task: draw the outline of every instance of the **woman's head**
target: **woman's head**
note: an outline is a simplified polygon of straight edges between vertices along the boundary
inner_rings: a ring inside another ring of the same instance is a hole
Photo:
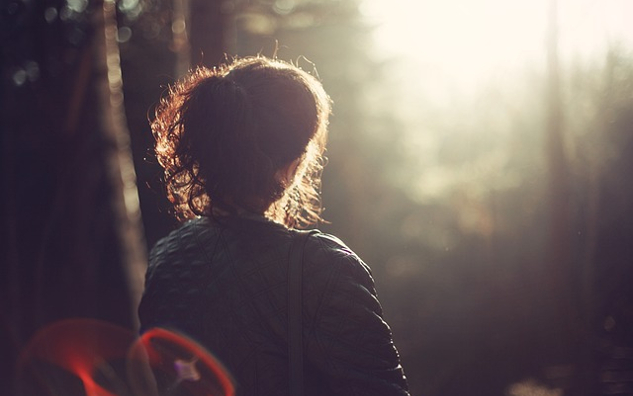
[[[197,215],[210,216],[219,211],[233,213],[244,210],[265,215],[289,226],[307,225],[319,220],[320,204],[318,193],[330,110],[330,100],[320,83],[309,74],[291,64],[262,57],[255,57],[235,60],[215,69],[198,68],[172,87],[161,101],[151,124],[156,143],[155,151],[159,162],[164,168],[168,195],[181,219],[190,218]]]

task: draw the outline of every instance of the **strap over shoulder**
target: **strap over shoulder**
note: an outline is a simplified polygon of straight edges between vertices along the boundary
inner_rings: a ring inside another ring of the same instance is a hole
[[[288,340],[289,372],[289,387],[291,396],[303,396],[303,347],[302,298],[302,284],[303,256],[305,245],[309,237],[313,234],[318,233],[317,229],[307,231],[296,231],[289,251],[288,272]]]

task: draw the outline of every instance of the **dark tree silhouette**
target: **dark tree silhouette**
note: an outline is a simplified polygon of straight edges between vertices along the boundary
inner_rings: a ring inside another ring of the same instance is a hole
[[[129,156],[122,106],[113,2],[94,1],[85,4],[85,9],[74,9],[62,1],[39,1],[35,2],[2,2],[2,16],[1,145],[3,184],[1,199],[1,221],[0,298],[2,302],[0,336],[0,394],[14,394],[15,359],[34,332],[46,324],[68,317],[85,317],[98,318],[129,328],[134,327],[133,304],[139,290],[139,276],[144,256],[137,225],[139,218],[134,203],[135,196],[134,173]]]

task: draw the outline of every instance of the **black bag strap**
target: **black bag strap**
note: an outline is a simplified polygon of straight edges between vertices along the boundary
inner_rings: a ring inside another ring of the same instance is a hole
[[[304,392],[303,385],[303,339],[302,335],[303,331],[302,316],[302,288],[303,256],[305,244],[309,236],[317,232],[315,229],[308,231],[298,232],[292,243],[289,254],[288,281],[288,328],[289,340],[288,344],[289,366],[289,384],[290,396],[303,396]]]

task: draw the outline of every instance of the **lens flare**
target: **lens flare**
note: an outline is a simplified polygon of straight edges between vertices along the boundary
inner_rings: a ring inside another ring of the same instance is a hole
[[[135,339],[133,332],[108,323],[89,319],[69,319],[52,324],[37,332],[23,351],[18,362],[18,385],[22,394],[57,394],[61,391],[66,395],[82,394],[80,388],[76,386],[77,378],[82,382],[84,393],[88,396],[122,396],[121,391],[115,393],[106,387],[113,385],[115,389],[120,387],[115,379],[113,384],[108,384],[112,379],[112,374],[116,377],[117,365],[119,368]],[[77,377],[68,376],[69,373]]]
[[[222,364],[201,346],[190,338],[172,331],[160,328],[155,328],[146,332],[132,348],[128,359],[130,384],[138,395],[151,394],[172,394],[198,396],[234,395],[234,389],[232,381]],[[153,376],[146,376],[147,371],[153,372]]]
[[[88,396],[159,396],[166,395],[201,396],[234,396],[234,390],[232,380],[220,362],[203,347],[191,339],[174,331],[159,328],[151,329],[139,338],[131,331],[106,322],[90,319],[69,319],[52,324],[37,332],[19,356],[17,384],[19,396],[41,395]]]

